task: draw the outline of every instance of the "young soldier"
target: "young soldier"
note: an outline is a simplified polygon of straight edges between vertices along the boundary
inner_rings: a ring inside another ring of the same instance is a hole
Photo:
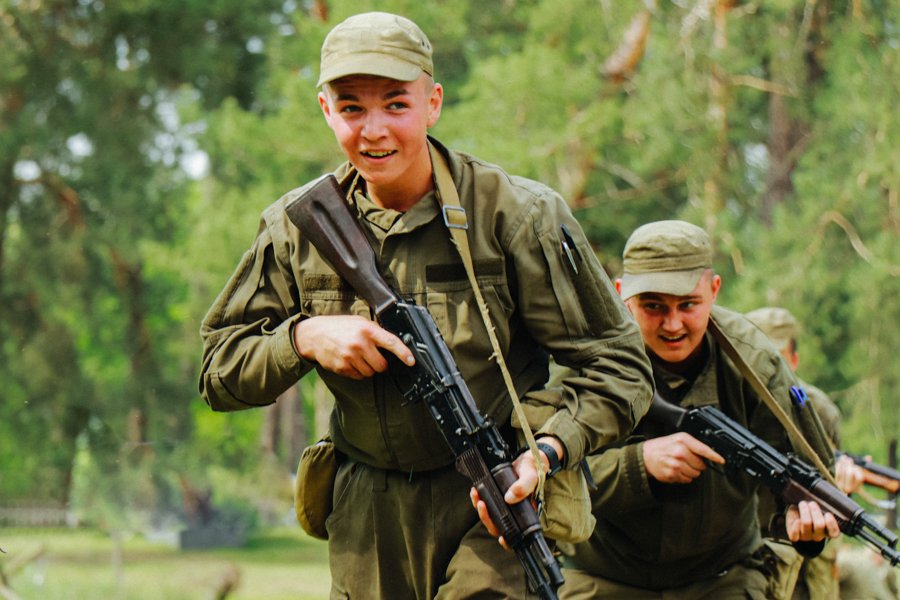
[[[525,403],[538,403],[548,417],[536,435],[544,462],[576,467],[584,455],[625,435],[648,408],[652,381],[639,333],[562,198],[543,184],[506,174],[501,168],[445,148],[426,134],[440,117],[444,88],[433,80],[432,48],[426,35],[410,20],[383,12],[353,15],[330,31],[322,46],[319,104],[347,160],[334,173],[374,248],[385,276],[401,295],[429,309],[480,409],[512,441],[511,402],[458,252],[445,225],[436,191],[435,170],[447,166],[468,219],[468,238],[475,267],[509,371]],[[470,484],[453,466],[453,455],[422,402],[406,403],[398,392],[383,353],[390,352],[409,365],[414,357],[402,341],[376,324],[363,300],[354,295],[285,216],[285,205],[305,192],[306,186],[290,192],[264,211],[257,239],[210,310],[202,326],[204,351],[199,390],[214,410],[235,410],[268,404],[313,368],[336,396],[329,431],[341,459],[335,480],[333,510],[327,520],[333,597],[400,598],[527,597],[525,574],[514,553],[504,551],[479,522],[468,500]],[[536,487],[537,469],[526,452],[514,461],[519,477],[506,495],[510,503],[525,500]],[[574,371],[551,401],[543,391],[550,356]]]
[[[567,561],[566,583],[561,590],[561,598],[638,598],[643,599],[766,598],[768,582],[757,515],[757,483],[748,476],[719,473],[723,458],[709,447],[686,433],[667,431],[645,418],[624,443],[587,458],[598,489],[594,497],[595,532],[587,542],[577,545]],[[707,328],[712,317],[787,411],[803,424],[804,434],[828,462],[820,421],[813,415],[800,416],[789,404],[789,389],[797,381],[762,333],[741,315],[713,305],[722,281],[713,271],[710,241],[703,229],[682,221],[663,221],[646,224],[632,233],[624,249],[624,276],[615,284],[639,326],[652,364],[658,393],[669,402],[686,407],[713,405],[778,449],[790,450],[787,434]],[[785,534],[807,553],[818,553],[825,538],[839,535],[837,520],[814,503],[803,502],[785,509]]]
[[[838,544],[829,544],[818,558],[807,559],[797,556],[795,560],[802,561],[793,596],[794,600],[836,600],[839,596],[839,583],[836,562]],[[786,309],[778,307],[762,307],[747,313],[746,317],[763,331],[788,364],[795,374],[801,361],[798,347],[799,327],[795,317]],[[839,431],[841,415],[839,409],[823,390],[799,380],[813,408],[817,413],[834,447],[840,448]],[[848,456],[842,456],[836,463],[836,480],[844,493],[851,494],[863,484],[865,474]],[[760,520],[765,536],[768,520],[773,508],[764,498],[760,499]]]

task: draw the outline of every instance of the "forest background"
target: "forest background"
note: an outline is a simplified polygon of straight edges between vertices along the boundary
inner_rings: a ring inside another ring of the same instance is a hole
[[[229,414],[213,413],[198,396],[199,322],[255,236],[260,211],[281,194],[335,167],[342,158],[316,102],[319,48],[327,30],[350,14],[372,9],[404,13],[428,32],[435,49],[436,78],[445,86],[444,112],[433,133],[445,144],[550,184],[569,201],[611,277],[619,274],[622,244],[636,226],[656,219],[681,218],[704,226],[714,239],[716,267],[725,280],[719,303],[743,312],[770,303],[789,308],[803,324],[800,376],[829,392],[844,414],[842,446],[885,462],[888,443],[900,432],[900,243],[900,119],[900,3],[884,0],[495,0],[298,1],[294,0],[0,0],[0,506],[63,506],[80,521],[111,531],[138,531],[184,522],[199,505],[251,515],[260,524],[283,522],[290,515],[291,479],[301,449],[323,433],[330,399],[314,377],[306,378],[271,407]]]

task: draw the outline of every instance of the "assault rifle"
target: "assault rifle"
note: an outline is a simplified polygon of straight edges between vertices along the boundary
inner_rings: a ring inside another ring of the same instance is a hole
[[[724,458],[726,471],[748,474],[758,480],[789,505],[803,501],[815,501],[825,510],[834,515],[843,533],[857,538],[877,551],[893,565],[900,565],[900,553],[897,549],[898,536],[877,522],[861,507],[840,490],[821,477],[817,470],[792,454],[785,455],[727,416],[715,406],[694,407],[686,409],[665,401],[656,393],[646,417],[654,421],[687,433],[711,447]]]
[[[835,457],[846,456],[850,457],[856,465],[862,468],[864,472],[864,483],[873,486],[879,487],[893,494],[897,494],[900,489],[900,471],[871,461],[862,456],[841,451],[835,451]]]
[[[564,581],[561,570],[543,534],[536,511],[528,499],[512,505],[505,503],[504,494],[517,479],[512,463],[509,447],[494,424],[482,416],[445,342],[427,309],[400,298],[379,273],[374,252],[359,224],[351,213],[342,191],[332,174],[321,178],[304,194],[287,205],[286,214],[316,249],[371,307],[379,324],[399,337],[415,356],[415,366],[408,367],[390,354],[391,367],[406,402],[423,401],[453,452],[457,470],[469,478],[486,504],[491,518],[524,567],[531,590],[546,600],[556,600],[556,590]]]

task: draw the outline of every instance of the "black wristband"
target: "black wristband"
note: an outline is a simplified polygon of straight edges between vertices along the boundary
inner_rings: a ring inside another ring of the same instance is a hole
[[[549,470],[546,476],[551,477],[561,470],[563,469],[557,453],[554,447],[546,443],[538,442],[536,445],[538,449],[542,451],[547,456],[549,463]]]

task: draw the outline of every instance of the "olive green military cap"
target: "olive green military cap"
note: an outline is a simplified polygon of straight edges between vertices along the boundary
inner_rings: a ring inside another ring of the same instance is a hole
[[[321,51],[320,76],[317,86],[351,75],[374,75],[402,81],[415,81],[423,72],[433,75],[432,46],[427,37],[417,25],[405,17],[383,12],[369,12],[352,16],[335,26],[325,38]]]
[[[747,313],[745,316],[765,333],[776,348],[780,351],[788,347],[791,341],[797,339],[799,329],[797,321],[791,313],[786,309],[778,307],[763,307]]]
[[[626,242],[623,254],[624,273],[621,279],[621,295],[624,300],[641,293],[652,292],[682,296],[690,294],[695,288],[704,272],[712,267],[712,251],[709,237],[703,229],[687,222],[674,220],[666,220],[646,224],[636,229]]]

